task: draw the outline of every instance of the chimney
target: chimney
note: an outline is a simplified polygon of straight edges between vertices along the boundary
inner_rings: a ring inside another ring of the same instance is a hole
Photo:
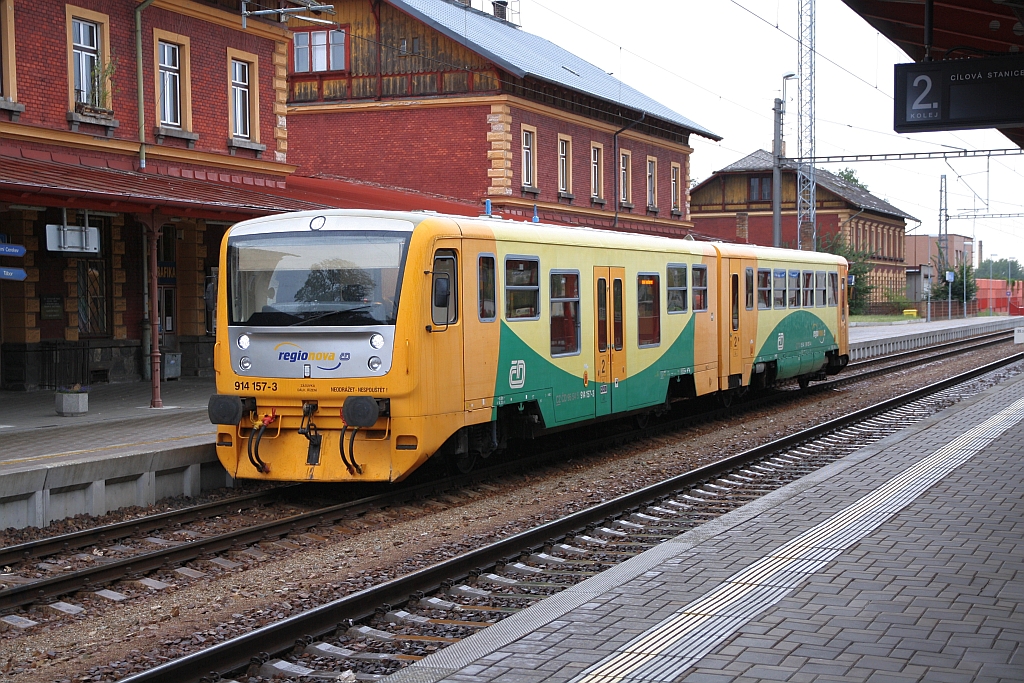
[[[493,0],[493,12],[495,17],[506,21],[507,13],[508,0]]]
[[[738,212],[736,215],[736,235],[737,241],[744,243],[748,243],[748,226],[749,214],[745,212]]]
[[[978,266],[980,267],[983,260],[983,244],[982,240],[978,240]]]
[[[804,223],[800,226],[801,250],[810,251],[816,251],[816,246],[814,243],[814,225],[809,221],[804,221]]]
[[[466,6],[471,6],[471,0],[455,0],[461,4],[468,5]]]

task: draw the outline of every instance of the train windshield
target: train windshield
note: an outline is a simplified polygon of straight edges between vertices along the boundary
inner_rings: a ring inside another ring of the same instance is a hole
[[[323,325],[333,326],[395,325],[405,261],[411,233],[391,231],[323,231],[319,232],[288,232],[230,237],[228,244],[228,280],[231,323],[264,326]]]

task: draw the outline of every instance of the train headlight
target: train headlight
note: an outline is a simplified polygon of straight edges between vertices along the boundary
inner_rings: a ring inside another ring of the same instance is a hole
[[[238,348],[242,350],[246,350],[250,345],[250,337],[246,334],[241,334],[236,341]]]
[[[384,345],[385,339],[383,335],[379,333],[373,333],[369,339],[369,344],[373,349],[377,350],[381,349]]]
[[[375,372],[379,370],[382,365],[382,359],[376,356],[371,356],[368,361],[368,367],[371,371]]]
[[[239,360],[239,366],[242,371],[247,371],[251,369],[252,365],[251,359],[247,356],[242,356]]]

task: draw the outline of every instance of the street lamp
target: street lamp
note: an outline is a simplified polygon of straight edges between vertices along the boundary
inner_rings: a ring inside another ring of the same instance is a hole
[[[782,98],[776,98],[774,102],[774,118],[773,165],[772,192],[773,220],[773,247],[781,247],[782,242],[781,217],[781,159],[783,155],[782,143],[783,131],[783,116],[785,111],[786,91],[786,81],[797,77],[794,72],[788,72],[783,75]]]

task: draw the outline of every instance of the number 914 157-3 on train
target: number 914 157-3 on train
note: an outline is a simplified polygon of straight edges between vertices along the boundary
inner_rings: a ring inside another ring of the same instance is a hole
[[[569,227],[434,214],[337,210],[278,215],[238,223],[226,233],[217,288],[216,393],[209,402],[210,420],[218,426],[216,453],[230,474],[240,478],[303,481],[398,481],[435,455],[449,455],[462,469],[504,447],[507,440],[632,414],[640,416],[665,409],[674,401],[719,392],[725,398],[790,377],[802,384],[840,371],[848,363],[846,260],[829,254],[692,241]]]

